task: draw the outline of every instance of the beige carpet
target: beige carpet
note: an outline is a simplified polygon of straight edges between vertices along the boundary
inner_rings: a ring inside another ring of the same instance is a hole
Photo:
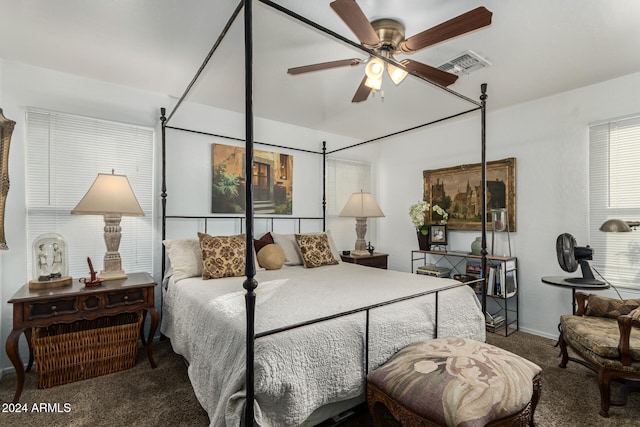
[[[20,402],[27,405],[28,413],[0,413],[0,426],[42,427],[127,426],[135,427],[182,426],[209,426],[209,421],[206,413],[197,401],[187,375],[186,368],[181,358],[174,354],[168,341],[154,343],[154,358],[158,367],[151,370],[144,348],[139,351],[136,365],[130,369],[90,379],[46,389],[37,389],[37,380],[34,370],[26,374],[25,385]],[[5,402],[12,401],[15,390],[15,374],[4,375],[0,382],[0,399],[4,408]],[[41,403],[59,403],[61,407],[66,403],[70,404],[70,413],[44,413],[32,412],[33,405]]]
[[[21,403],[27,405],[27,413],[0,413],[0,426],[155,426],[208,426],[207,415],[197,402],[187,376],[185,367],[180,357],[173,353],[168,341],[154,343],[154,353],[158,368],[154,370],[150,368],[144,351],[139,352],[137,366],[128,370],[92,379],[46,389],[38,390],[34,371],[27,374]],[[595,374],[580,365],[570,362],[569,367],[563,370],[558,367],[558,349],[553,347],[554,341],[521,332],[517,332],[507,338],[488,333],[488,342],[528,358],[543,367],[543,387],[541,401],[536,412],[536,420],[539,427],[577,427],[640,426],[640,393],[631,394],[626,407],[611,407],[609,420],[598,416],[599,396]],[[3,410],[7,409],[5,403],[10,402],[15,390],[15,375],[7,374],[0,381],[0,398]],[[58,404],[62,412],[66,402],[70,405],[70,412],[50,413],[33,412],[33,406],[42,404]],[[370,420],[366,412],[341,425],[349,427],[370,426]]]
[[[576,363],[570,362],[565,370],[559,367],[560,353],[559,347],[554,347],[555,341],[522,332],[516,332],[508,337],[504,337],[488,333],[487,342],[527,358],[537,364],[543,369],[542,388],[541,400],[536,411],[535,420],[539,427],[605,427],[640,426],[640,393],[631,394],[625,407],[611,407],[609,419],[599,417],[600,400],[596,374],[585,367]]]

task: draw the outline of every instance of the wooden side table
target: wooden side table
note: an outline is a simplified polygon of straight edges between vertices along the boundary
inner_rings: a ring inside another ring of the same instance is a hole
[[[387,264],[388,254],[375,252],[371,255],[341,255],[342,261],[376,268],[387,269]]]
[[[24,385],[25,371],[19,352],[19,338],[24,332],[29,346],[29,361],[26,371],[30,370],[33,363],[33,352],[31,340],[31,332],[33,327],[44,327],[61,323],[71,323],[78,320],[93,320],[100,317],[136,312],[142,310],[150,315],[151,320],[149,333],[146,343],[148,359],[152,368],[156,368],[152,352],[152,341],[159,322],[159,315],[154,304],[154,288],[157,284],[149,273],[130,273],[127,279],[102,282],[101,286],[87,288],[76,279],[71,286],[38,290],[30,290],[28,284],[21,287],[8,302],[13,304],[13,328],[6,341],[6,352],[16,371],[17,381],[13,403],[18,403]]]

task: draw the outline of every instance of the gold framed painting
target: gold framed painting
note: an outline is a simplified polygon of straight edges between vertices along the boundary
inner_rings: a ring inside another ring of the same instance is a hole
[[[429,203],[431,207],[438,205],[448,213],[447,230],[481,230],[482,207],[481,176],[481,164],[477,163],[423,171],[423,180],[424,190],[423,199]],[[487,188],[487,230],[491,230],[491,209],[506,208],[508,219],[508,231],[512,232],[516,231],[516,158],[507,158],[500,160],[487,162],[486,172]],[[426,214],[426,223],[438,223],[441,219],[438,214],[429,209]]]

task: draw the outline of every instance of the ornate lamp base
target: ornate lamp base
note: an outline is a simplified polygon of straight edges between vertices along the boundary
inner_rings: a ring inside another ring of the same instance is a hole
[[[107,250],[104,257],[104,269],[96,276],[103,281],[125,279],[128,277],[123,270],[121,266],[121,258],[118,250],[121,239],[121,229],[120,224],[121,218],[121,214],[104,214],[105,227],[104,228],[104,237]]]
[[[355,249],[350,253],[353,255],[359,256],[366,255],[370,255],[366,248],[367,244],[366,243],[365,237],[367,229],[367,217],[356,217],[356,232],[357,238],[355,244]]]

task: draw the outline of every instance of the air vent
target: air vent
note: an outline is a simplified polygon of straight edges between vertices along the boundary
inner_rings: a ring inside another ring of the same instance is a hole
[[[439,66],[438,69],[455,74],[468,74],[474,71],[491,65],[491,63],[470,50],[467,51]]]

